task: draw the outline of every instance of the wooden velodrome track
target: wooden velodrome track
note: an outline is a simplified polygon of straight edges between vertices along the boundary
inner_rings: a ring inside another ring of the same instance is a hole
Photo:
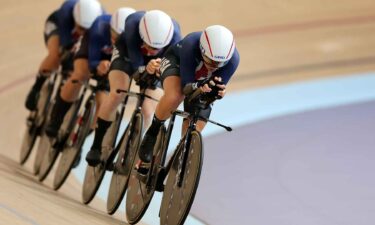
[[[202,29],[210,24],[222,24],[228,27],[234,32],[241,57],[240,67],[228,88],[232,91],[255,88],[294,81],[349,74],[357,72],[373,71],[375,67],[375,2],[371,0],[354,1],[348,0],[315,1],[311,0],[274,0],[232,1],[213,0],[201,1],[141,1],[137,0],[127,1],[107,0],[103,2],[107,12],[113,12],[117,7],[128,6],[138,9],[162,9],[180,22],[183,34]],[[23,106],[26,93],[29,89],[40,61],[45,54],[42,36],[43,24],[46,17],[61,4],[61,0],[40,0],[36,1],[24,0],[13,1],[1,0],[0,19],[0,101],[0,224],[115,224],[124,223],[123,215],[117,214],[113,217],[105,215],[104,203],[97,199],[88,207],[80,204],[81,189],[79,184],[72,176],[58,193],[51,190],[51,175],[44,184],[39,184],[31,174],[31,162],[34,155],[24,167],[20,167],[18,163],[20,142],[27,113]]]

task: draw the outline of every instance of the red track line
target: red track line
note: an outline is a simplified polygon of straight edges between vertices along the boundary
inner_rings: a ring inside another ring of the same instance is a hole
[[[20,85],[27,82],[36,76],[37,75],[27,75],[29,76],[25,76],[12,81],[11,82],[6,84],[2,86],[0,86],[0,95],[10,90],[11,89]]]

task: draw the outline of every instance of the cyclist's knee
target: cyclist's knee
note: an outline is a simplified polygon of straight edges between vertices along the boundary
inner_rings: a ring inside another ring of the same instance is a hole
[[[123,93],[118,93],[115,91],[111,91],[109,94],[108,103],[112,105],[117,105],[121,103],[125,96],[125,94]]]
[[[77,80],[83,82],[87,81],[89,78],[89,74],[82,73],[80,72],[74,71],[72,74],[70,81],[71,80]]]

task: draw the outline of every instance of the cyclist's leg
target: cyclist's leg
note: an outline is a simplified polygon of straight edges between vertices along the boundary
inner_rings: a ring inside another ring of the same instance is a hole
[[[48,38],[46,45],[48,52],[47,56],[44,58],[39,67],[39,70],[34,83],[32,87],[27,96],[25,104],[26,108],[30,110],[35,110],[37,102],[37,96],[44,82],[49,76],[52,72],[58,69],[59,65],[60,58],[59,55],[59,37],[56,33]]]
[[[182,92],[180,73],[179,64],[179,59],[171,52],[167,52],[162,60],[161,64],[165,66],[159,69],[162,71],[161,77],[161,81],[164,89],[164,93],[156,107],[156,110],[150,126],[146,132],[143,139],[138,153],[141,160],[148,163],[151,159],[153,146],[155,145],[157,135],[161,126],[164,124],[165,120],[169,118],[172,111],[174,111],[183,100],[184,96]]]
[[[124,93],[117,93],[117,89],[127,90],[130,83],[130,79],[128,73],[127,74],[128,69],[124,70],[124,68],[128,68],[125,63],[125,62],[122,58],[118,58],[111,63],[111,69],[109,73],[110,93],[106,97],[99,110],[97,123],[97,127],[95,130],[95,135],[93,144],[91,148],[86,157],[86,161],[92,166],[94,166],[100,163],[101,148],[103,139],[106,132],[114,119],[116,114],[116,110],[119,105],[124,99],[125,95]]]
[[[95,98],[96,104],[96,108],[95,113],[94,120],[91,126],[92,131],[94,128],[95,130],[96,123],[99,115],[99,111],[102,105],[105,101],[107,99],[108,93],[104,91],[98,91],[96,94]]]
[[[88,60],[83,58],[78,59],[74,60],[74,70],[71,76],[64,85],[61,89],[61,92],[57,95],[56,102],[52,110],[51,118],[50,122],[46,128],[46,134],[51,137],[56,137],[56,136],[61,125],[67,112],[74,101],[78,96],[81,87],[81,83],[73,83],[72,80],[77,80],[84,81],[88,79],[89,75]]]
[[[177,75],[170,75],[163,80],[164,94],[157,105],[154,117],[150,126],[146,132],[141,144],[139,152],[139,156],[141,160],[145,162],[150,162],[151,158],[152,149],[155,144],[157,135],[161,126],[163,125],[164,121],[170,117],[172,111],[176,110],[178,106],[184,98],[181,87],[181,78]]]
[[[149,98],[145,98],[145,99],[142,106],[142,112],[144,120],[143,128],[146,129],[148,128],[151,123],[152,119],[153,116],[157,105],[159,103]],[[160,88],[156,88],[155,90],[147,89],[146,90],[146,94],[156,99],[160,99],[163,94],[163,90]]]
[[[51,137],[55,137],[56,136],[66,114],[72,104],[77,98],[82,85],[81,83],[89,79],[90,74],[88,62],[88,50],[89,38],[87,33],[83,37],[77,45],[79,48],[73,59],[73,71],[71,75],[67,81],[61,89],[60,93],[57,95],[56,102],[52,111],[52,115],[51,120],[46,129],[46,134]],[[81,81],[77,83],[71,82],[75,80]]]
[[[59,66],[60,57],[59,56],[59,46],[60,40],[59,42],[59,37],[56,33],[55,35],[50,36],[47,41],[46,45],[48,52],[47,56],[44,58],[39,68],[39,72],[42,73],[48,71],[46,72],[51,72],[57,70]]]
[[[61,89],[60,96],[64,101],[73,103],[78,97],[82,84],[81,82],[87,81],[90,77],[90,73],[88,64],[88,60],[85,58],[79,58],[74,60],[74,70],[72,74],[64,85]],[[81,81],[77,83],[75,83],[71,82],[74,80],[76,80]]]
[[[44,39],[48,52],[47,56],[44,58],[39,67],[39,70],[34,84],[28,94],[25,104],[26,108],[30,110],[35,110],[37,103],[37,97],[40,90],[44,82],[49,75],[54,71],[58,69],[60,60],[59,49],[60,41],[59,41],[56,11],[50,15],[47,19],[45,23],[44,32]]]

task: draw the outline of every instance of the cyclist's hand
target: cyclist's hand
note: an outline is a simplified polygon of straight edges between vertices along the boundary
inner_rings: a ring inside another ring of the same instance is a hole
[[[220,89],[222,89],[218,91],[218,95],[221,96],[222,99],[225,95],[226,93],[226,85],[224,84],[217,84],[216,86]]]
[[[212,88],[210,88],[209,84],[204,84],[204,85],[200,87],[200,88],[202,92],[207,92],[205,93],[210,92],[212,91]],[[210,81],[211,86],[212,85],[215,85],[213,81]]]
[[[97,74],[101,76],[103,76],[107,74],[109,70],[110,66],[110,61],[108,60],[102,60],[97,67]]]
[[[146,69],[147,73],[151,74],[155,74],[158,70],[159,72],[161,60],[160,58],[156,58],[158,59],[153,59],[149,61],[146,67]]]
[[[221,98],[224,97],[224,96],[226,92],[226,85],[222,83],[222,78],[220,77],[214,77],[215,85],[218,89],[218,93],[217,93]]]

